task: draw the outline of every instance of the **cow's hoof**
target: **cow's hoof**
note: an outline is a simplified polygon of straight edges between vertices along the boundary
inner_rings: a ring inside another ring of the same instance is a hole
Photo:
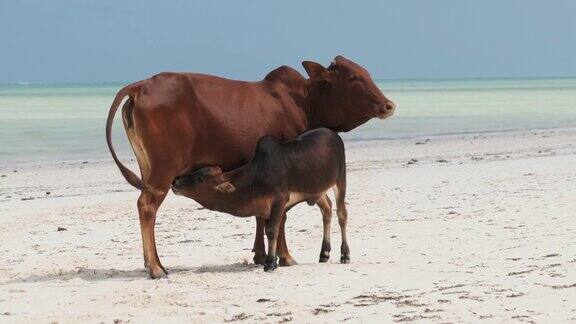
[[[264,265],[265,263],[266,255],[264,255],[256,253],[253,259],[254,264],[260,265]]]
[[[348,255],[342,255],[340,259],[340,262],[343,264],[349,264],[350,262],[350,256]]]
[[[160,266],[155,266],[157,267],[150,267],[149,269],[150,279],[155,279],[166,278],[167,276],[167,272],[164,268]]]
[[[284,258],[280,257],[279,264],[282,267],[286,267],[296,265],[297,263],[291,256],[290,257]]]

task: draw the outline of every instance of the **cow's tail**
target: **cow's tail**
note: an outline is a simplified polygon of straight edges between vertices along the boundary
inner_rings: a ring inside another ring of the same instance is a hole
[[[154,193],[157,191],[150,187],[145,183],[135,174],[120,162],[114,150],[111,139],[111,133],[114,116],[124,97],[129,96],[133,98],[135,92],[139,85],[138,83],[134,83],[122,88],[117,94],[110,108],[106,125],[106,138],[108,147],[116,164],[124,177],[131,185],[140,190]]]

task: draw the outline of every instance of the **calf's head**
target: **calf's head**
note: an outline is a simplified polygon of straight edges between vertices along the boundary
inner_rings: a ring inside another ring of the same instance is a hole
[[[191,197],[198,191],[204,189],[210,189],[219,183],[215,181],[216,178],[222,175],[222,171],[220,167],[216,166],[212,166],[208,167],[205,167],[198,170],[191,174],[178,177],[174,180],[172,184],[172,188],[173,192],[177,195],[187,196]]]
[[[319,63],[308,61],[302,63],[309,77],[309,118],[310,128],[322,126],[327,127],[335,131],[349,131],[374,118],[384,119],[393,115],[396,106],[392,101],[385,97],[375,84],[367,70],[355,63],[341,56],[337,56],[327,69]]]

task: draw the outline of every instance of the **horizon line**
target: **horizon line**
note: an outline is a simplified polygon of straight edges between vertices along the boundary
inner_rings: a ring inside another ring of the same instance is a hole
[[[541,76],[543,77],[525,76],[519,77],[513,76],[515,77],[428,77],[416,78],[412,77],[406,78],[374,78],[374,82],[386,82],[390,81],[394,82],[407,81],[471,81],[476,80],[480,81],[499,80],[553,80],[572,79],[576,79],[576,76]],[[35,81],[0,82],[0,86],[16,86],[39,85],[105,85],[130,84],[139,80],[133,81],[92,81],[88,82],[84,81],[77,82],[69,81],[71,82]],[[237,80],[240,81],[257,82],[258,80],[251,81],[247,80]]]

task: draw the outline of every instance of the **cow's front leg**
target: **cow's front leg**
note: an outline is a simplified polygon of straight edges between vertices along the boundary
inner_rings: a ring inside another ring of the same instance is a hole
[[[264,242],[265,220],[260,218],[256,217],[256,233],[253,247],[252,252],[256,253],[254,254],[253,260],[255,264],[264,265],[266,257],[265,247]]]
[[[268,239],[268,253],[266,257],[264,267],[264,271],[271,272],[275,270],[278,266],[277,259],[277,255],[276,251],[279,229],[282,218],[284,214],[285,200],[283,197],[276,197],[272,205],[270,216],[266,222],[266,235]]]

